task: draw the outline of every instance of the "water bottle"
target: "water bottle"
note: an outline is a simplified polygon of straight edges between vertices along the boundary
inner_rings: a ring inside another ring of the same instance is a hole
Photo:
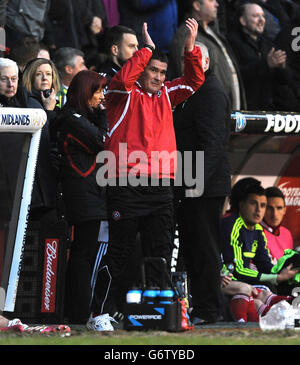
[[[126,295],[126,301],[128,304],[132,304],[133,303],[137,304],[141,303],[142,294],[142,290],[138,288],[133,288],[129,290]]]
[[[143,302],[149,304],[154,304],[156,301],[157,303],[157,298],[159,294],[160,291],[159,288],[153,287],[149,287],[144,290],[143,297]]]
[[[159,303],[162,304],[171,304],[173,300],[174,296],[174,291],[170,288],[164,288],[166,289],[162,289],[159,294]]]

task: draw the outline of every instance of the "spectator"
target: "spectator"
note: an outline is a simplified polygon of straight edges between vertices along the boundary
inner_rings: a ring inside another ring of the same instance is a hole
[[[17,96],[18,88],[19,72],[18,65],[13,60],[6,58],[0,58],[0,99],[1,107],[25,107],[27,106],[24,99],[20,100],[20,97]]]
[[[234,276],[236,279],[246,283],[259,285],[262,284],[268,286],[274,292],[276,292],[276,285],[289,280],[297,274],[298,270],[292,268],[291,264],[278,274],[272,274],[271,270],[273,266],[271,260],[266,244],[266,237],[260,224],[264,216],[267,204],[267,200],[265,191],[258,180],[251,178],[245,178],[240,180],[233,186],[230,199],[231,207],[231,213],[222,219],[222,237],[223,241],[222,248],[222,253],[225,264],[231,263],[235,264]],[[257,268],[252,269],[252,262]]]
[[[25,89],[29,94],[29,101],[36,104],[36,107],[44,109],[47,114],[47,121],[42,130],[35,178],[31,204],[31,218],[34,220],[40,220],[41,216],[48,211],[56,209],[57,197],[57,172],[55,168],[55,151],[53,143],[51,140],[51,125],[57,113],[56,104],[56,93],[60,90],[59,76],[54,63],[50,60],[41,58],[37,58],[28,63],[23,73],[22,82]],[[43,94],[46,90],[52,91],[48,97]]]
[[[204,43],[207,47],[209,51],[211,62],[210,68],[215,74],[224,87],[229,97],[233,110],[246,109],[244,91],[242,81],[239,73],[239,69],[233,53],[225,37],[219,33],[217,20],[218,4],[217,0],[188,0],[188,10],[187,17],[193,17],[199,22],[197,41]],[[171,77],[177,77],[181,75],[181,64],[182,52],[184,47],[184,43],[187,33],[183,23],[178,29],[172,41],[170,48],[170,61]]]
[[[258,5],[254,3],[246,3],[240,7],[237,17],[239,22],[239,28],[230,34],[230,40],[233,48],[236,53],[237,58],[245,86],[248,110],[284,110],[288,111],[293,110],[296,106],[296,99],[291,87],[291,75],[289,70],[286,66],[287,57],[285,52],[279,49],[275,49],[273,43],[268,39],[263,36],[265,25],[265,18],[263,9]]]
[[[241,0],[240,3],[241,5],[248,2],[252,2],[256,3],[261,6],[264,12],[265,16],[265,23],[264,36],[272,41],[274,41],[277,35],[284,26],[290,24],[290,19],[287,8],[286,1],[276,0],[257,0],[253,1],[245,0]]]
[[[53,50],[63,47],[70,47],[82,50],[86,55],[91,52],[98,51],[98,47],[99,37],[106,27],[106,15],[103,0],[51,0],[51,3],[49,11],[49,26],[45,35],[44,42]]]
[[[50,52],[48,47],[42,43],[41,42],[37,56],[37,58],[51,59]]]
[[[5,28],[6,32],[6,42],[8,48],[12,47],[16,41],[20,40],[26,37],[33,37],[36,42],[41,42],[44,36],[46,25],[47,14],[48,14],[50,4],[50,0],[10,0],[7,5],[6,24]]]
[[[10,58],[15,61],[18,65],[21,72],[23,72],[28,62],[33,59],[43,56],[42,58],[46,58],[50,59],[50,55],[47,47],[36,41],[30,37],[26,37],[21,40],[16,42],[11,48],[9,54]]]
[[[71,247],[67,270],[66,285],[66,314],[70,323],[86,323],[90,312],[89,308],[92,292],[91,282],[92,272],[98,246],[98,237],[101,219],[106,216],[105,204],[101,194],[101,190],[96,181],[96,157],[98,152],[103,150],[106,131],[106,124],[98,113],[100,104],[104,101],[103,90],[107,80],[94,71],[83,70],[73,78],[68,91],[68,100],[57,118],[58,147],[61,155],[60,173],[66,210],[66,218],[70,225],[74,225],[74,238]]]
[[[118,287],[117,282],[121,278],[124,265],[136,246],[136,232],[140,231],[144,256],[161,257],[165,258],[170,270],[173,223],[173,201],[171,183],[175,176],[176,161],[165,158],[161,163],[156,164],[155,156],[149,161],[150,152],[155,148],[158,152],[165,151],[171,154],[176,150],[175,135],[173,127],[172,108],[187,98],[203,84],[204,76],[201,61],[201,52],[194,44],[198,26],[194,18],[186,21],[190,34],[186,41],[185,72],[183,77],[164,83],[167,70],[167,59],[165,55],[155,51],[155,46],[147,30],[147,23],[143,24],[143,38],[145,46],[136,52],[113,78],[109,85],[107,95],[107,114],[109,125],[109,130],[106,142],[106,148],[117,156],[116,167],[120,162],[120,169],[109,169],[110,177],[115,178],[116,186],[107,185],[107,199],[110,234],[110,241],[99,272],[92,304],[92,312],[86,327],[98,331],[113,330],[110,315],[114,313],[115,301]],[[138,165],[129,163],[122,165],[123,156],[117,153],[121,142],[126,142],[129,148],[128,154],[135,151],[142,156]],[[138,169],[139,184],[132,183],[130,171]],[[149,279],[153,284],[162,284],[160,272],[158,277],[152,273]],[[122,185],[125,178],[126,186]]]
[[[0,58],[0,107],[21,108],[33,107],[34,108],[39,108],[39,104],[29,99],[29,95],[19,82],[19,72],[18,65],[13,60],[6,58]],[[19,166],[19,156],[21,156],[22,151],[26,138],[25,134],[15,133],[9,135],[5,134],[0,134],[0,139],[1,153],[7,157],[1,161],[5,164],[5,169],[8,173],[9,179],[11,186],[11,192],[15,191],[15,186],[17,179],[17,174],[18,170],[15,166]]]
[[[286,212],[285,198],[284,195],[280,189],[274,186],[266,189],[267,203],[266,211],[263,219],[262,224],[267,240],[267,248],[269,249],[272,259],[273,264],[276,264],[277,260],[284,255],[284,250],[289,249],[293,249],[293,240],[291,232],[281,224]]]
[[[180,249],[183,255],[185,265],[190,281],[190,289],[192,300],[192,308],[191,319],[194,324],[200,324],[217,321],[220,311],[220,277],[221,235],[220,231],[222,214],[225,197],[230,194],[231,187],[230,168],[227,153],[227,146],[230,134],[230,124],[231,104],[223,86],[209,68],[210,59],[207,48],[204,44],[195,44],[201,48],[203,68],[205,72],[205,83],[184,103],[176,107],[174,114],[174,124],[176,136],[177,148],[183,154],[187,151],[193,151],[192,176],[197,178],[196,165],[196,151],[204,152],[204,175],[204,191],[200,191],[195,188],[188,187],[180,188],[178,215],[178,222]],[[190,162],[186,168],[184,161],[183,170],[190,168]]]
[[[85,63],[84,57],[84,53],[80,50],[69,47],[63,47],[54,52],[53,60],[59,72],[62,85],[60,90],[57,94],[57,106],[60,108],[65,105],[67,98],[67,94],[68,88],[73,78],[76,74],[82,70],[87,70]]]
[[[146,0],[126,0],[128,1],[118,0],[118,6],[120,17],[120,24],[131,28],[136,31],[139,44],[142,44],[143,39],[141,31],[143,23],[147,21],[149,33],[157,47],[157,48],[168,54],[171,41],[178,27],[178,9],[177,0],[154,0],[150,2]]]
[[[117,26],[110,28],[105,37],[105,49],[108,56],[107,62],[102,65],[97,70],[102,73],[110,80],[120,69],[133,55],[138,49],[138,42],[136,32],[130,28],[121,25],[117,25]]]

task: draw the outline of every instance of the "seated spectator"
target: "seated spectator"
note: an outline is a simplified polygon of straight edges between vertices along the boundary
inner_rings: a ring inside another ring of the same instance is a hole
[[[231,208],[231,212],[224,217],[222,221],[222,253],[225,264],[234,263],[234,270],[233,275],[238,280],[253,285],[265,285],[271,288],[273,292],[276,292],[276,285],[287,281],[295,276],[299,272],[290,265],[277,274],[270,273],[273,266],[266,244],[266,238],[262,227],[260,224],[264,216],[267,204],[267,199],[265,191],[260,182],[253,178],[245,178],[240,180],[233,186],[230,200]],[[256,270],[252,268],[252,262],[256,266]]]
[[[60,109],[66,103],[67,99],[67,91],[70,84],[74,76],[79,72],[87,69],[84,58],[84,54],[81,50],[69,47],[62,47],[55,52],[53,56],[53,61],[59,73],[61,82],[62,84],[60,89],[57,94],[57,105]]]
[[[287,57],[286,52],[275,48],[274,43],[263,35],[265,27],[265,17],[263,9],[258,5],[254,3],[247,3],[240,6],[237,16],[238,26],[229,36],[232,47],[235,52],[244,83],[247,101],[247,110],[275,110],[290,111],[295,109],[297,105],[297,100],[291,86],[292,75],[287,65]]]
[[[267,203],[266,211],[262,222],[261,223],[264,229],[265,234],[267,239],[267,248],[269,249],[272,259],[273,264],[275,264],[279,258],[283,256],[285,249],[293,249],[293,238],[291,232],[281,224],[286,212],[285,198],[284,195],[280,189],[274,186],[266,189]]]
[[[223,86],[230,100],[233,110],[246,109],[246,103],[241,75],[233,52],[227,39],[218,31],[218,21],[217,16],[219,3],[215,0],[188,0],[186,17],[194,17],[198,22],[198,32],[196,40],[206,45],[210,55],[211,62],[210,69],[216,76]],[[187,33],[183,23],[178,29],[171,42],[169,55],[170,61],[170,78],[178,77],[182,74],[181,65],[184,46]]]

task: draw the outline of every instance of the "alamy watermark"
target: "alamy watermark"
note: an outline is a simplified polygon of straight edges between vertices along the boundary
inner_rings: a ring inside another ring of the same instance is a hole
[[[300,49],[300,27],[294,27],[291,32],[291,35],[294,37],[296,37],[292,40],[291,47],[294,52],[298,52]]]
[[[3,53],[6,49],[6,36],[5,29],[1,27],[0,28],[0,51],[3,51]]]
[[[185,151],[182,153],[178,151],[169,152],[167,151],[151,151],[150,157],[143,151],[133,151],[128,154],[127,143],[120,143],[118,151],[114,152],[106,150],[102,151],[97,155],[96,162],[102,165],[97,172],[96,178],[98,185],[102,187],[107,186],[158,186],[160,183],[163,186],[170,186],[172,181],[172,185],[177,186],[184,186],[188,189],[190,188],[198,191],[199,196],[202,195],[204,188],[204,151]],[[170,175],[176,170],[175,179],[170,180]]]

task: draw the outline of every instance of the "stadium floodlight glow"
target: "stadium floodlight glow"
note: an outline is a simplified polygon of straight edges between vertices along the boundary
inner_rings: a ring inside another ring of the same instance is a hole
[[[1,216],[2,221],[0,229],[4,227],[5,232],[2,235],[2,240],[1,244],[5,246],[2,262],[0,266],[1,283],[0,290],[0,311],[6,311],[13,312],[15,305],[25,240],[32,192],[41,134],[41,131],[47,120],[47,115],[43,109],[20,108],[0,108],[0,165],[2,176],[6,177],[7,172],[5,169],[8,165],[7,161],[11,158],[18,162],[18,166],[14,188],[7,187],[7,191],[14,192],[9,216],[7,220],[3,219],[3,213]],[[19,155],[12,157],[14,150],[20,151]],[[22,141],[22,146],[18,145],[12,145],[17,141]],[[19,139],[14,138],[16,134],[25,138]]]

